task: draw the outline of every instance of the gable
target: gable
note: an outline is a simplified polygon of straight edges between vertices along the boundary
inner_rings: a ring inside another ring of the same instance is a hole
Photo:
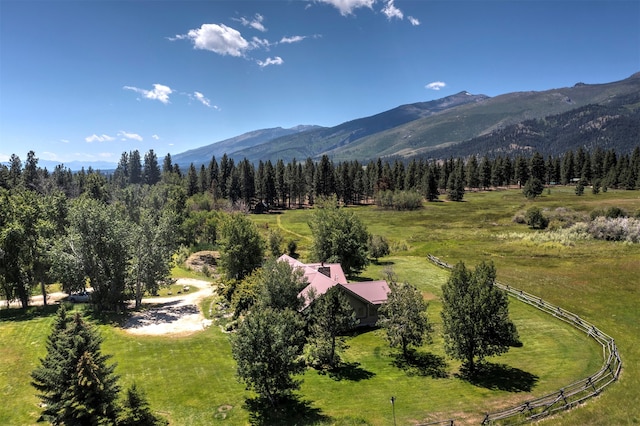
[[[346,277],[340,264],[335,263],[329,264],[321,263],[305,264],[283,253],[277,260],[287,262],[293,268],[299,268],[303,270],[304,278],[307,280],[308,284],[298,295],[304,298],[303,310],[307,308],[313,301],[312,296],[316,298],[324,294],[332,287],[338,285],[354,297],[374,306],[379,306],[387,301],[387,296],[390,290],[386,281],[369,281],[357,283],[348,283]]]

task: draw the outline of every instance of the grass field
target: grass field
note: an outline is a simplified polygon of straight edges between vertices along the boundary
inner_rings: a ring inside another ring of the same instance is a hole
[[[576,197],[571,188],[555,188],[536,201],[527,201],[518,190],[466,194],[464,203],[431,202],[418,212],[381,211],[373,207],[349,207],[366,223],[371,233],[387,236],[395,250],[378,265],[370,264],[361,277],[380,280],[384,268],[392,267],[400,280],[415,284],[429,301],[428,314],[435,325],[434,342],[418,349],[416,366],[401,368],[379,329],[351,336],[344,358],[346,366],[331,376],[308,370],[299,395],[316,423],[344,425],[392,425],[391,395],[396,397],[395,412],[398,424],[411,424],[422,421],[455,418],[463,423],[478,424],[484,413],[552,391],[599,370],[602,361],[600,347],[578,331],[530,307],[511,300],[510,311],[524,345],[490,361],[492,374],[472,383],[457,377],[459,363],[445,357],[442,346],[439,294],[448,274],[425,260],[429,252],[452,264],[462,260],[471,267],[485,259],[495,262],[499,280],[532,293],[577,314],[615,338],[624,363],[621,379],[598,397],[579,408],[556,417],[546,423],[571,425],[640,424],[640,349],[638,343],[640,332],[639,294],[640,277],[640,245],[588,240],[569,246],[553,243],[534,243],[516,238],[505,238],[504,234],[533,232],[511,220],[533,204],[553,210],[561,206],[587,215],[593,209],[614,205],[632,212],[640,208],[640,192],[613,191]],[[243,405],[250,395],[236,379],[227,336],[217,326],[187,337],[134,337],[111,325],[98,325],[104,338],[103,352],[113,354],[124,388],[134,381],[147,392],[151,405],[176,425],[246,424],[250,418]],[[0,425],[35,425],[39,411],[33,389],[29,384],[29,374],[45,351],[44,347],[53,312],[34,309],[28,312],[0,310]],[[286,241],[296,239],[302,260],[307,256],[311,237],[307,223],[310,211],[303,210],[253,217],[262,230],[281,228]]]

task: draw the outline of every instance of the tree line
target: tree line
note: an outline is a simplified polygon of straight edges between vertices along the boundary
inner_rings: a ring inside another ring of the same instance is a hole
[[[142,157],[137,150],[123,153],[115,170],[108,174],[90,168],[73,173],[62,165],[56,166],[52,172],[38,167],[35,153],[29,152],[24,165],[17,155],[12,155],[8,165],[0,165],[0,188],[11,189],[21,185],[42,194],[61,191],[69,197],[76,197],[84,193],[107,202],[117,197],[118,192],[131,185],[174,184],[183,187],[186,198],[199,194],[207,194],[215,200],[225,200],[233,204],[242,203],[247,207],[252,207],[261,202],[270,207],[293,208],[308,204],[312,205],[317,197],[336,196],[343,204],[356,204],[370,202],[385,191],[414,191],[431,201],[444,194],[451,200],[461,199],[465,190],[477,190],[524,184],[532,177],[544,185],[582,183],[607,188],[640,189],[640,146],[636,146],[630,154],[619,154],[612,149],[606,151],[599,147],[589,151],[582,148],[567,151],[559,155],[545,157],[538,151],[512,157],[507,155],[462,157],[439,160],[416,158],[410,160],[394,159],[378,159],[365,164],[356,160],[335,163],[325,154],[317,162],[308,157],[303,163],[295,159],[285,164],[283,160],[252,163],[246,159],[237,162],[225,154],[218,160],[214,155],[208,162],[197,167],[192,163],[185,169],[172,162],[171,154],[166,154],[161,166],[156,155],[152,149]]]
[[[52,172],[38,166],[38,159],[33,151],[29,152],[24,163],[14,154],[7,165],[0,166],[0,292],[6,300],[18,300],[27,307],[31,295],[38,289],[46,295],[46,283],[60,282],[66,292],[77,291],[90,284],[94,289],[94,304],[100,309],[119,310],[127,300],[135,300],[138,306],[145,292],[152,293],[169,279],[171,256],[179,246],[218,245],[227,210],[246,211],[272,207],[291,208],[315,204],[320,198],[335,197],[341,204],[377,203],[382,207],[402,209],[420,207],[423,199],[434,201],[445,195],[449,200],[461,201],[465,191],[520,184],[526,196],[538,196],[546,185],[576,183],[576,191],[590,184],[594,192],[611,188],[640,189],[640,146],[629,155],[600,149],[569,151],[560,156],[545,158],[539,153],[511,158],[507,156],[458,158],[439,161],[416,159],[409,161],[379,159],[365,164],[355,161],[335,163],[325,155],[317,163],[308,157],[304,162],[260,161],[256,166],[245,159],[237,163],[225,154],[219,161],[214,157],[197,169],[192,163],[185,172],[166,154],[161,166],[153,149],[142,156],[138,151],[124,152],[112,174],[90,169],[74,173],[60,164]],[[275,233],[273,244],[279,244]]]

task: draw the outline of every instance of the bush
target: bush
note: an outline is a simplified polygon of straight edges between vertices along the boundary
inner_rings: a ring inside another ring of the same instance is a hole
[[[588,224],[588,231],[594,238],[598,239],[614,241],[626,241],[632,243],[640,243],[640,220],[632,218],[621,217],[613,218],[598,217]]]
[[[606,211],[604,215],[606,218],[618,218],[627,217],[628,215],[626,211],[618,207],[612,206],[606,210]]]
[[[549,219],[545,217],[539,207],[534,206],[528,209],[525,216],[527,225],[532,229],[545,229],[548,225]]]
[[[378,192],[376,196],[376,206],[388,209],[394,209],[399,211],[408,210],[415,210],[421,208],[423,204],[423,197],[418,192],[412,191],[393,191],[387,190]]]
[[[597,208],[590,212],[590,218],[591,220],[595,220],[598,216],[599,217],[605,216],[605,211],[601,208]]]
[[[370,256],[374,258],[376,261],[380,258],[390,254],[390,249],[389,244],[385,237],[378,235],[370,235],[368,241],[368,249]]]
[[[290,240],[287,245],[287,252],[289,256],[294,257],[296,253],[297,247],[297,242],[294,240]]]

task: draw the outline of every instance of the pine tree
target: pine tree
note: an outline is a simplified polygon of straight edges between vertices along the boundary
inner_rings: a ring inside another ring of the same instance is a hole
[[[135,382],[127,389],[123,405],[118,417],[118,426],[157,426],[168,425],[167,421],[153,414],[146,399],[144,392],[138,388]]]
[[[39,396],[44,404],[43,417],[55,424],[85,424],[106,425],[115,423],[117,410],[116,402],[119,389],[117,382],[118,378],[114,373],[115,365],[107,365],[108,355],[102,355],[100,347],[102,340],[97,331],[85,322],[78,312],[72,319],[68,317],[65,308],[61,307],[54,321],[51,333],[47,342],[47,354],[39,366],[31,374],[33,380],[32,385],[40,392]]]

